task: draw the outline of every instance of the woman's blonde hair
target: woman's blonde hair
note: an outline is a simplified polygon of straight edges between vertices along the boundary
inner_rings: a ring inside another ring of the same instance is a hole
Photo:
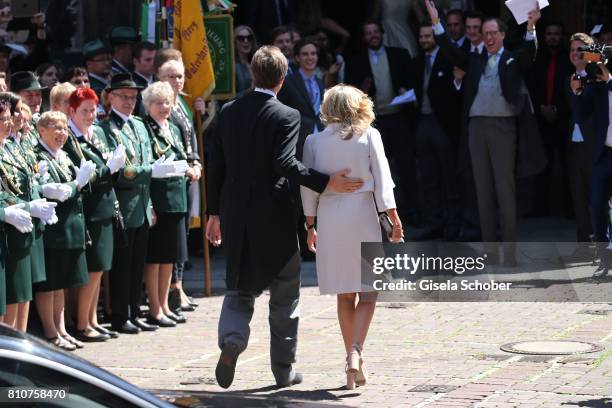
[[[340,84],[326,91],[321,108],[321,120],[326,125],[337,123],[341,128],[341,137],[346,140],[351,138],[354,134],[359,135],[363,133],[372,123],[375,117],[373,109],[373,103],[365,93],[358,89],[350,85]]]
[[[151,104],[157,100],[167,99],[171,105],[174,105],[175,97],[174,92],[172,88],[169,83],[165,82],[158,81],[153,83],[146,88],[142,93],[142,100],[145,107],[148,110]]]
[[[53,124],[60,123],[67,124],[68,120],[65,114],[59,111],[48,111],[43,113],[37,123],[37,129],[44,128],[49,129]]]
[[[65,99],[69,97],[71,93],[75,91],[76,87],[72,84],[68,82],[64,82],[56,85],[51,89],[50,94],[50,104],[54,106],[60,105],[63,99]]]

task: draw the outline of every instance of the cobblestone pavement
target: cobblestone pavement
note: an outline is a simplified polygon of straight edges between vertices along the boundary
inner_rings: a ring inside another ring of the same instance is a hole
[[[288,389],[278,390],[271,386],[274,382],[269,366],[269,334],[267,322],[266,292],[257,300],[249,347],[239,358],[235,382],[227,392],[215,384],[214,371],[219,353],[216,344],[216,326],[222,300],[220,294],[209,298],[195,297],[200,307],[188,315],[188,322],[175,328],[136,335],[121,335],[119,339],[88,345],[77,354],[142,387],[159,393],[184,394],[197,398],[203,406],[293,406],[456,407],[513,407],[612,406],[612,306],[604,304],[563,303],[380,303],[377,307],[364,354],[372,377],[367,387],[351,391],[344,390],[344,355],[336,314],[334,296],[318,296],[318,288],[311,286],[303,289],[301,299],[301,315],[297,367],[304,375],[304,384]],[[516,341],[535,340],[582,340],[598,344],[604,348],[603,352],[574,356],[526,356],[500,351],[500,345]],[[304,271],[306,284],[313,280],[312,264],[307,264]],[[597,314],[584,314],[585,309]]]
[[[182,400],[195,406],[240,407],[296,406],[301,407],[335,406],[408,407],[612,407],[612,304],[592,303],[378,303],[365,349],[365,357],[371,376],[368,386],[350,391],[344,389],[344,352],[336,315],[335,296],[319,296],[313,263],[305,263],[302,270],[301,317],[296,369],[304,374],[304,383],[288,389],[276,389],[269,365],[269,333],[267,321],[267,293],[257,299],[248,349],[239,357],[235,381],[229,390],[222,390],[215,382],[214,371],[219,353],[216,343],[217,322],[222,301],[223,262],[216,258],[213,263],[213,297],[201,298],[202,276],[201,260],[195,259],[194,268],[186,273],[186,287],[192,289],[200,306],[188,316],[188,323],[176,327],[137,335],[122,335],[116,340],[88,345],[76,353],[145,389],[164,395],[183,396]],[[574,340],[591,342],[603,347],[601,352],[569,356],[532,356],[508,353],[500,350],[500,345],[525,340]]]

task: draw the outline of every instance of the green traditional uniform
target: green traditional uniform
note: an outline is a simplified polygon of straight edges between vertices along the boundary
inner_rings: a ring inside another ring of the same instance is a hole
[[[187,203],[187,178],[182,176],[157,179],[151,179],[151,195],[153,206],[157,216],[157,224],[151,228],[147,256],[147,262],[153,264],[167,264],[187,261],[186,223]],[[179,129],[173,124],[168,121],[166,128],[162,128],[154,119],[147,115],[144,120],[149,132],[154,159],[167,158],[173,154],[176,160],[187,160],[187,155],[182,143]]]
[[[83,195],[86,226],[91,242],[86,251],[88,272],[110,271],[112,265],[113,249],[113,235],[112,220],[116,198],[113,188],[112,176],[106,162],[111,154],[108,140],[102,129],[94,124],[91,136],[87,138],[76,133],[80,133],[73,123],[69,120],[69,137],[63,148],[75,165],[80,165],[82,159],[89,160],[96,164],[96,171],[90,183],[80,191]]]
[[[127,159],[126,164],[118,173],[115,185],[116,194],[119,201],[126,228],[137,228],[143,225],[146,219],[150,226],[152,219],[152,205],[150,197],[151,171],[151,164],[153,160],[148,132],[143,122],[139,117],[131,116],[127,123],[114,111],[111,111],[108,117],[98,125],[103,129],[112,151],[121,143],[125,146]]]
[[[85,251],[86,242],[85,223],[83,212],[83,200],[75,182],[76,170],[67,154],[61,149],[55,156],[39,143],[35,149],[38,161],[47,161],[47,182],[62,183],[69,186],[72,190],[70,197],[65,202],[58,202],[56,209],[58,220],[56,224],[47,226],[44,234],[45,262],[47,277],[46,282],[38,283],[35,290],[44,292],[73,287],[88,283],[87,265]]]
[[[32,270],[30,253],[34,236],[34,232],[22,233],[12,226],[5,224],[5,228],[7,243],[7,254],[5,266],[6,284],[6,304],[15,304],[32,300]],[[35,186],[34,176],[30,171],[26,162],[20,161],[18,156],[14,155],[16,148],[11,140],[6,140],[0,151],[0,181],[3,189],[6,194],[6,201],[9,206],[20,203],[26,203],[33,199]],[[27,203],[25,208],[29,210]]]
[[[5,213],[4,208],[8,206],[7,200],[8,198],[8,193],[0,190],[0,317],[6,313],[6,286],[5,263],[7,252],[6,242],[5,225]]]
[[[19,158],[19,162],[27,163],[29,171],[34,175],[34,185],[32,197],[36,199],[42,198],[42,193],[40,190],[38,175],[36,154],[34,150],[39,138],[37,131],[33,128],[29,133],[20,136],[19,140],[13,135],[10,139],[15,143],[10,146],[14,155]],[[32,278],[33,283],[43,282],[46,278],[44,250],[44,243],[43,239],[44,225],[38,218],[33,218],[34,229],[33,230],[34,237],[30,251]]]
[[[152,170],[152,155],[148,132],[140,117],[131,116],[125,120],[113,109],[108,117],[100,123],[113,150],[120,144],[124,146],[126,151],[126,165],[118,172],[115,182],[115,190],[126,228],[126,247],[115,247],[113,266],[110,276],[112,319],[112,327],[118,331],[129,320],[135,320],[139,309],[142,286],[142,279],[147,248],[149,226],[152,220],[152,208],[150,196],[150,189]]]

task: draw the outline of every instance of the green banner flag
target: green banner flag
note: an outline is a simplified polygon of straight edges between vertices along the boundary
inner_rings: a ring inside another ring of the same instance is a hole
[[[208,44],[213,65],[216,85],[212,94],[217,100],[230,99],[235,96],[235,71],[233,33],[233,19],[231,15],[225,14],[220,15],[206,15],[204,19]]]

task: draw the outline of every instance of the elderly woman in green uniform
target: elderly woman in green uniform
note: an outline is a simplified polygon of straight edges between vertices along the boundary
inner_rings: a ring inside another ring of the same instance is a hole
[[[179,128],[190,168],[186,173],[189,180],[188,185],[188,207],[191,214],[198,213],[199,203],[199,180],[201,176],[202,167],[199,160],[196,132],[191,111],[181,95],[185,84],[185,68],[181,60],[168,60],[160,66],[157,73],[160,80],[169,83],[174,91],[173,106],[170,121]],[[176,263],[173,272],[170,298],[172,306],[184,311],[193,311],[197,305],[184,291],[182,284],[184,263]],[[201,98],[196,98],[193,105],[194,109],[203,115],[205,111],[205,101]]]
[[[88,282],[87,266],[85,253],[86,235],[82,198],[80,191],[88,184],[95,170],[95,164],[87,160],[82,161],[80,167],[75,167],[69,157],[62,149],[68,137],[67,117],[62,113],[53,111],[42,114],[37,124],[40,135],[39,143],[35,148],[39,162],[38,166],[45,169],[42,173],[43,191],[47,197],[57,201],[57,216],[59,220],[55,225],[47,226],[44,233],[46,281],[35,285],[40,316],[46,338],[52,343],[67,350],[73,350],[76,346],[62,338],[61,333],[65,331],[63,324],[64,298],[63,289],[82,285]]]
[[[0,182],[6,195],[8,204],[29,203],[24,208],[28,210],[32,217],[38,218],[45,223],[52,223],[56,221],[55,212],[55,203],[50,203],[43,199],[37,199],[36,190],[35,174],[22,157],[19,145],[10,139],[13,124],[13,120],[10,109],[10,93],[0,93],[0,159]],[[6,287],[6,312],[4,322],[20,330],[26,331],[29,311],[29,303],[32,298],[33,265],[31,255],[34,234],[31,229],[27,231],[12,227],[6,227],[7,245],[7,257],[5,261]]]
[[[95,175],[87,186],[82,190],[86,225],[91,241],[86,250],[86,256],[90,282],[78,289],[78,312],[76,338],[86,342],[105,341],[112,337],[117,337],[118,333],[99,326],[97,318],[97,307],[102,273],[111,269],[113,254],[113,231],[112,220],[115,209],[116,196],[113,189],[112,176],[124,165],[126,157],[124,145],[112,150],[102,129],[94,125],[98,101],[96,93],[91,88],[80,88],[69,94],[68,101],[70,115],[69,122],[69,137],[63,148],[74,163],[79,164],[83,160],[91,160],[96,166]]]
[[[23,209],[26,205],[24,203],[8,205],[9,198],[9,194],[4,191],[0,187],[0,322],[3,322],[6,311],[6,291],[5,260],[8,255],[7,253],[5,224],[9,224],[16,228],[19,232],[30,232],[33,227],[31,216],[27,211]]]
[[[13,121],[13,125],[10,139],[14,144],[14,152],[19,162],[27,164],[27,169],[34,177],[33,199],[37,199],[42,197],[42,193],[40,189],[36,156],[34,148],[38,142],[38,134],[35,129],[31,128],[24,111],[30,109],[19,96],[11,93],[0,93],[0,99],[7,99],[10,104]],[[33,284],[46,280],[44,262],[44,249],[43,238],[44,224],[38,219],[34,219],[34,238],[30,252],[32,279]]]
[[[147,112],[144,121],[149,131],[154,159],[174,159],[183,161],[182,174],[167,178],[153,179],[151,183],[151,197],[158,222],[150,228],[145,275],[145,281],[150,310],[147,319],[148,323],[170,328],[186,320],[176,315],[169,308],[168,301],[173,265],[185,261],[187,257],[186,226],[185,220],[187,211],[187,180],[183,173],[188,169],[186,152],[182,142],[179,129],[169,121],[174,99],[173,88],[166,82],[156,82],[146,88],[142,94],[143,104]]]

